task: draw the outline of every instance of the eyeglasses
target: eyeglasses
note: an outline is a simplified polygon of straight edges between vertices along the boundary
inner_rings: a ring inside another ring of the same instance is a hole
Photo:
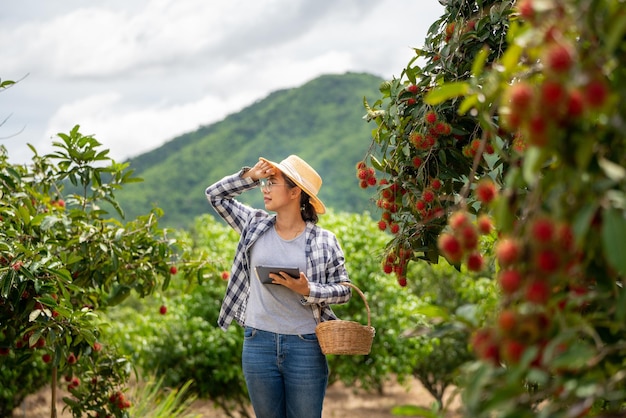
[[[284,186],[287,184],[281,184],[275,183],[271,180],[263,179],[260,182],[261,191],[262,190],[268,192],[270,192],[273,186]]]

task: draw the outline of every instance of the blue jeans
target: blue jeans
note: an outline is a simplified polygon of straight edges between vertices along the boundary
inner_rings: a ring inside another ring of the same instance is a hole
[[[250,398],[257,418],[321,418],[329,371],[327,360],[322,352],[315,334],[297,335],[286,335],[245,327],[242,360],[242,366]]]

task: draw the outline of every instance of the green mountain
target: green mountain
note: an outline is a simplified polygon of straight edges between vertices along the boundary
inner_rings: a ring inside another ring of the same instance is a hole
[[[277,162],[291,154],[296,154],[309,162],[322,175],[323,183],[319,196],[331,210],[353,212],[374,211],[375,207],[371,201],[371,191],[359,188],[355,166],[364,156],[371,143],[371,131],[375,125],[364,120],[363,96],[372,102],[381,96],[378,89],[383,79],[367,74],[346,73],[342,75],[324,75],[296,88],[277,91],[241,111],[215,123],[175,138],[158,148],[130,160],[130,167],[145,181],[129,185],[119,192],[117,196],[129,219],[147,212],[154,206],[160,206],[166,214],[161,221],[162,226],[187,228],[199,214],[214,213],[204,196],[204,188],[223,177],[237,171],[242,167],[254,165],[260,156]],[[261,193],[252,191],[241,196],[241,201],[256,207],[263,207]]]

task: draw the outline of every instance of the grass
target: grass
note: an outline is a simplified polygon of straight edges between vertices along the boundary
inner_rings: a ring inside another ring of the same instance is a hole
[[[189,381],[181,387],[177,389],[167,388],[163,388],[163,378],[156,379],[151,377],[150,379],[140,382],[131,389],[130,398],[133,402],[129,412],[130,416],[146,418],[197,418],[202,417],[198,414],[193,414],[189,412],[191,404],[196,400],[196,396],[188,392],[192,382],[193,381]]]

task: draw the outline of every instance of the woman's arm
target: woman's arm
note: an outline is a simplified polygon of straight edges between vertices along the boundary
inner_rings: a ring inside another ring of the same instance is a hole
[[[340,304],[348,302],[352,296],[351,289],[347,286],[340,283],[350,281],[345,266],[345,257],[342,249],[334,234],[330,233],[329,231],[321,230],[318,238],[320,242],[316,245],[317,251],[313,250],[312,259],[313,263],[319,264],[314,267],[314,273],[320,275],[321,279],[309,281],[309,294],[305,299],[307,304],[317,304],[322,306],[332,304]]]
[[[241,234],[246,223],[252,213],[254,213],[254,209],[240,203],[235,198],[245,191],[249,190],[258,186],[260,179],[274,175],[275,169],[270,165],[263,161],[259,160],[253,167],[244,167],[238,173],[225,177],[208,187],[205,191],[205,195],[218,214],[223,219],[234,229]]]
[[[235,198],[245,191],[249,190],[257,186],[259,183],[249,176],[243,177],[250,168],[243,168],[240,172],[223,178],[205,189],[205,194],[209,202],[213,207],[219,216],[223,219],[235,230],[241,234],[243,228],[253,209],[237,201]]]

